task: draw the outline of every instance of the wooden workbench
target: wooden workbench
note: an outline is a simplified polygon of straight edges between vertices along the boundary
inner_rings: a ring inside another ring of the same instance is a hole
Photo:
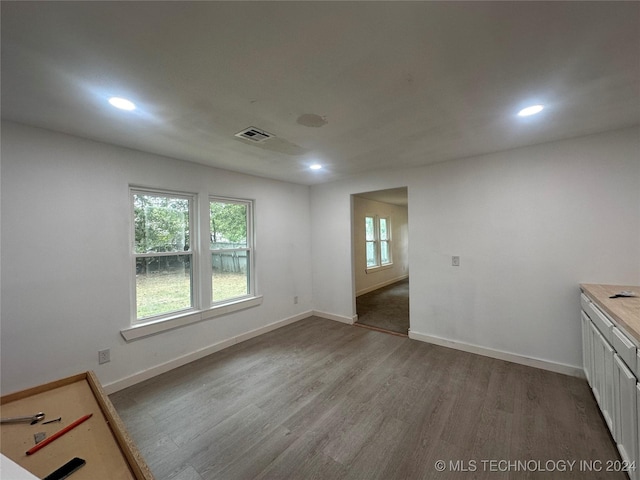
[[[73,480],[130,480],[153,480],[153,475],[127,433],[125,427],[93,372],[87,372],[5,396],[0,399],[2,417],[15,417],[44,412],[46,416],[44,421],[62,417],[61,421],[43,425],[42,422],[34,425],[27,423],[0,425],[0,449],[3,454],[39,478],[46,476],[73,458],[78,457],[86,460],[86,464],[72,475]],[[25,452],[35,445],[34,433],[45,432],[48,437],[83,416],[92,413],[91,418],[28,457]]]

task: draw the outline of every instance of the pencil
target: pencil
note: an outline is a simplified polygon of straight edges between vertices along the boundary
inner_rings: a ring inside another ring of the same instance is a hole
[[[52,435],[41,442],[37,444],[26,452],[26,455],[31,455],[36,452],[42,448],[68,432],[82,423],[92,417],[93,414],[89,414],[80,418]]]

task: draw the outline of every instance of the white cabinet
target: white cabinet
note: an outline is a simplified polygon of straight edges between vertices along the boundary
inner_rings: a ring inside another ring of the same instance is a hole
[[[593,357],[592,335],[591,324],[589,317],[583,312],[581,312],[582,324],[582,338],[583,360],[583,365],[585,376],[590,386],[592,383]]]
[[[601,334],[592,322],[589,326],[591,331],[592,345],[592,380],[590,384],[596,400],[599,406],[602,406],[602,401],[601,392],[604,381],[604,347]]]
[[[620,324],[616,323],[593,302],[583,294],[581,298],[582,310],[581,314],[582,332],[583,362],[585,375],[617,446],[623,462],[630,467],[629,474],[631,480],[640,480],[640,384],[637,377],[640,372],[640,350],[638,342],[630,337]]]
[[[616,354],[614,357],[614,386],[616,435],[614,437],[618,443],[619,448],[623,461],[633,462],[637,462],[638,446],[637,389],[637,379],[628,367],[622,360],[620,356]]]
[[[636,348],[632,341],[618,328],[614,327],[612,330],[612,345],[617,353],[632,372],[637,378],[637,353]]]
[[[613,324],[607,317],[603,312],[602,313],[596,304],[591,303],[587,312],[588,316],[601,332],[605,338],[609,343],[612,343],[612,334]]]
[[[603,401],[604,405],[602,411],[607,424],[611,432],[614,432],[613,416],[614,406],[614,378],[613,374],[614,368],[614,358],[615,352],[612,346],[605,341],[604,350],[604,370],[603,393],[604,397]]]
[[[638,422],[637,399],[637,381],[635,376],[622,360],[620,356],[616,354],[614,357],[614,395],[615,405],[613,410],[614,414],[615,430],[614,434],[622,460],[630,465],[638,465]],[[636,474],[633,471],[631,478],[635,478]]]
[[[613,420],[612,408],[614,404],[613,397],[613,391],[614,387],[613,376],[614,350],[597,328],[591,323],[593,343],[593,380],[592,387],[594,394],[608,427],[612,431],[615,439],[615,426]]]

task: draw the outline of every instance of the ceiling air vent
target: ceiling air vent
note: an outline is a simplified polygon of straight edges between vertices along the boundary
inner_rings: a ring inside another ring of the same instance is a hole
[[[255,127],[249,127],[235,134],[236,137],[243,138],[257,143],[261,143],[275,136],[263,130],[261,130]]]

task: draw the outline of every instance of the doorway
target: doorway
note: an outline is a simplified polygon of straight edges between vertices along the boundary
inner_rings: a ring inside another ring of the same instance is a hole
[[[352,231],[354,286],[354,306],[357,319],[355,325],[396,334],[407,335],[410,327],[409,310],[409,269],[408,246],[408,190],[405,186],[398,188],[360,193],[352,195]]]

